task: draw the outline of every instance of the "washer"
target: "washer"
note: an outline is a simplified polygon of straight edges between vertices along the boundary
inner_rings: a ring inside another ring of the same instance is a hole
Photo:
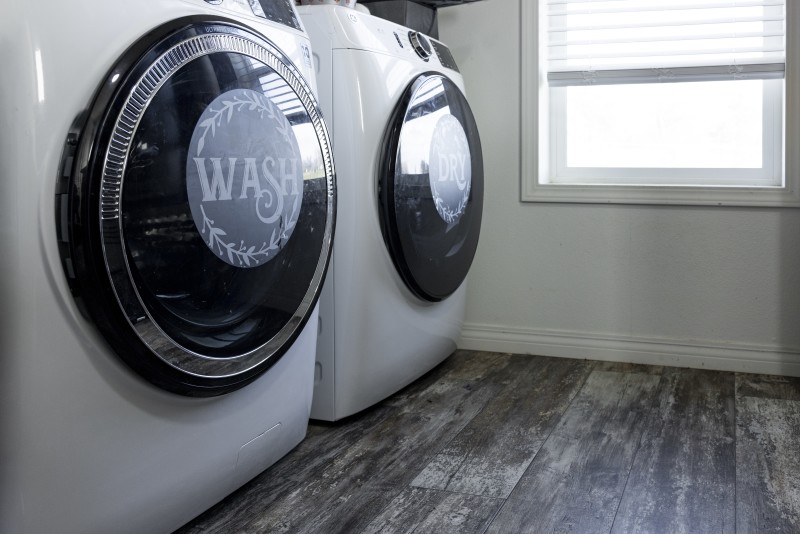
[[[367,408],[423,375],[455,351],[465,312],[465,279],[478,244],[483,202],[483,166],[480,141],[475,121],[463,92],[463,80],[446,45],[394,23],[347,8],[335,6],[309,6],[297,8],[312,40],[321,105],[331,132],[339,182],[337,236],[331,268],[321,299],[322,326],[319,337],[312,419],[337,420]]]
[[[4,361],[0,382],[0,532],[169,532],[190,520],[283,456],[304,438],[310,409],[318,322],[317,303],[332,244],[335,199],[334,176],[328,138],[316,102],[309,44],[292,1],[114,0],[9,2],[0,21],[5,75],[0,78],[0,173],[4,178],[0,206],[0,237],[3,241],[0,339]]]

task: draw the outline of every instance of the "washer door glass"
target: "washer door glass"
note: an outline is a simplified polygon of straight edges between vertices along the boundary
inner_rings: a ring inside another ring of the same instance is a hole
[[[114,86],[113,92],[87,153],[88,179],[74,189],[72,220],[90,228],[86,241],[98,240],[97,246],[80,246],[81,237],[75,237],[77,264],[86,266],[76,277],[87,309],[120,355],[133,367],[162,387],[189,395],[216,395],[246,384],[274,363],[289,347],[313,310],[327,263],[332,238],[334,186],[328,138],[309,87],[285,55],[264,38],[230,25],[189,26],[169,34],[149,49]],[[109,286],[108,299],[88,297],[93,284]],[[104,319],[109,300],[116,308],[117,321]],[[120,327],[134,335],[119,334]]]
[[[440,301],[453,293],[463,282],[472,263],[479,237],[483,199],[483,166],[480,140],[474,118],[464,95],[449,78],[436,74],[427,74],[416,79],[401,99],[390,122],[385,145],[385,154],[380,170],[379,185],[382,231],[396,268],[410,290],[425,301]]]

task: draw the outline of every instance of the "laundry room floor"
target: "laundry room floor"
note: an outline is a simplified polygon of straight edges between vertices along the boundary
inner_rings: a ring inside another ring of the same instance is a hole
[[[800,379],[724,372],[481,352],[458,351],[430,374],[370,410],[336,424],[311,424],[306,440],[280,462],[179,531],[183,533],[469,533],[788,532],[800,532]]]

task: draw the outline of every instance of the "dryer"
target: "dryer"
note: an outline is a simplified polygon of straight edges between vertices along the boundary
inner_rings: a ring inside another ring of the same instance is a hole
[[[455,351],[465,312],[465,280],[478,244],[483,205],[483,166],[480,141],[476,123],[463,91],[463,79],[450,52],[443,43],[388,21],[339,6],[305,6],[298,9],[312,42],[322,109],[332,137],[338,177],[337,235],[330,272],[323,288],[312,419],[337,420],[369,407],[423,375]]]
[[[333,237],[335,186],[329,141],[317,105],[308,39],[291,0],[173,0],[167,1],[79,0],[7,3],[0,19],[5,75],[0,78],[0,175],[0,238],[3,242],[0,341],[4,361],[0,377],[0,532],[169,532],[190,520],[276,461],[304,438],[310,409],[317,330],[317,303]]]

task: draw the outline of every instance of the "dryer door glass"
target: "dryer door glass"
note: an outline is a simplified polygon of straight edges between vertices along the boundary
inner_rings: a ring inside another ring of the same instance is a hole
[[[483,166],[480,141],[475,121],[464,95],[449,78],[435,74],[422,75],[409,87],[395,110],[386,135],[385,152],[380,169],[379,186],[382,232],[396,268],[410,290],[420,298],[430,301],[439,301],[453,293],[465,279],[476,250],[481,224],[483,197]]]
[[[333,172],[327,136],[310,89],[289,60],[267,39],[226,25],[202,25],[171,33],[148,50],[118,81],[103,89],[111,93],[87,154],[88,181],[75,189],[74,217],[88,225],[90,246],[77,248],[78,264],[77,285],[90,313],[123,358],[153,382],[180,393],[202,395],[223,393],[249,382],[275,362],[295,340],[315,305],[330,249],[333,220]],[[90,296],[96,284],[108,288],[98,299]],[[113,321],[97,317],[110,311]],[[87,133],[81,143],[91,143]]]

